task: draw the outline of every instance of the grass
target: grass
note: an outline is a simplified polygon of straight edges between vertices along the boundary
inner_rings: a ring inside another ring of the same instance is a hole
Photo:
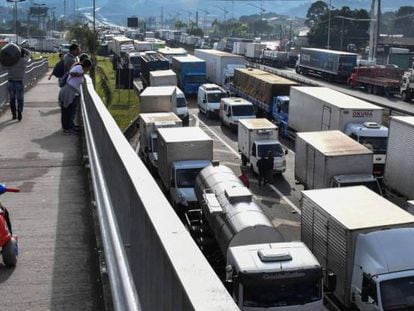
[[[106,98],[105,93],[100,83],[101,76],[97,75],[96,90],[99,96],[100,96],[117,123],[121,130],[124,130],[136,117],[139,113],[139,99],[134,90],[119,90],[115,89],[115,73],[112,69],[112,63],[109,58],[101,57],[97,57],[97,66],[100,66],[108,78],[108,83],[112,98],[110,101]]]
[[[48,62],[48,67],[51,68],[53,68],[59,60],[58,53],[45,53],[33,52],[32,55],[34,59],[42,57],[44,58],[48,58],[49,64]]]

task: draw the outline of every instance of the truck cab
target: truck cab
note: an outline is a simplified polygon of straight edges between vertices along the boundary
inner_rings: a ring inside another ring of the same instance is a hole
[[[414,228],[399,228],[395,229],[381,230],[358,235],[355,248],[354,269],[353,268],[351,295],[354,305],[360,310],[414,310],[414,249],[408,245],[413,245],[414,241]]]
[[[241,310],[249,311],[258,310],[322,310],[322,268],[317,260],[306,246],[301,242],[284,242],[280,243],[256,244],[230,247],[228,251],[226,273],[226,281],[231,284],[231,294]]]
[[[186,209],[189,208],[195,207],[197,203],[197,199],[194,190],[195,180],[200,171],[204,168],[211,164],[211,162],[207,160],[185,160],[183,161],[178,161],[172,162],[171,167],[170,182],[171,180],[170,189],[170,196],[173,202],[174,206],[180,206]]]
[[[199,109],[200,113],[203,113],[209,118],[214,115],[218,116],[220,109],[220,103],[222,98],[227,97],[226,91],[221,87],[215,84],[204,84],[199,87],[198,91],[197,102]]]
[[[338,175],[333,177],[330,186],[331,188],[340,187],[346,187],[360,185],[365,186],[383,197],[383,192],[379,182],[377,178],[372,175],[368,174],[351,174],[349,175]]]
[[[286,163],[285,154],[287,154],[287,150],[284,150],[281,144],[278,140],[257,140],[252,143],[252,147],[249,160],[251,167],[256,174],[260,173],[259,172],[257,166],[257,162],[262,156],[266,158],[271,151],[274,158],[273,170],[273,174],[283,174],[286,170]]]
[[[256,118],[254,107],[252,103],[242,98],[234,97],[230,97],[228,98],[222,98],[220,106],[220,117],[221,123],[229,127],[233,130],[237,130],[238,126],[239,119],[252,119]]]
[[[290,99],[289,96],[278,96],[274,98],[272,108],[272,117],[275,121],[279,128],[279,132],[282,136],[287,137],[289,137],[288,127],[288,123],[289,103]]]
[[[348,123],[345,129],[345,133],[352,138],[369,149],[374,152],[373,159],[373,174],[377,176],[382,176],[384,172],[387,148],[388,134],[388,128],[375,122],[365,122],[361,124],[359,123]]]

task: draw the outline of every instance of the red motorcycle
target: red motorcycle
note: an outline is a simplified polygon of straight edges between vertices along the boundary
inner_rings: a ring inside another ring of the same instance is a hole
[[[9,214],[6,208],[0,204],[0,244],[1,252],[4,264],[11,267],[15,266],[17,262],[18,250],[17,236],[12,235],[12,228],[10,219]],[[0,183],[0,196],[6,192],[18,192],[21,190],[14,188],[8,188],[4,185]]]

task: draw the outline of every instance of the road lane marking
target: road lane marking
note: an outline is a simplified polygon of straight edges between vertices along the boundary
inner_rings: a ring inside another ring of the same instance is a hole
[[[235,150],[227,143],[214,131],[202,121],[195,115],[193,113],[193,117],[197,120],[197,122],[205,127],[230,150],[240,159],[241,159],[241,157],[239,153]],[[301,210],[288,198],[279,190],[273,185],[268,184],[270,185],[268,186],[281,198],[288,204],[300,215],[301,215]]]

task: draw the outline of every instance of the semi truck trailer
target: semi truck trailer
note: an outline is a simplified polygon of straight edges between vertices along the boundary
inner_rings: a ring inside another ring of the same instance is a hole
[[[199,203],[200,209],[187,212],[185,219],[190,232],[213,267],[221,278],[229,285],[229,289],[231,294],[241,310],[322,310],[322,286],[321,282],[322,272],[320,264],[306,246],[301,242],[285,242],[281,233],[274,227],[260,207],[254,202],[252,194],[243,184],[231,169],[222,165],[216,166],[212,165],[203,169],[196,178],[195,191]]]
[[[188,209],[192,209],[197,204],[197,200],[194,191],[195,180],[200,171],[205,167],[211,164],[213,157],[213,141],[203,130],[198,127],[190,127],[186,128],[178,127],[173,128],[162,128],[158,129],[158,172],[164,189],[168,192],[173,205],[179,215],[181,215]]]
[[[376,310],[380,311],[395,310],[412,310],[414,306],[413,300],[414,268],[414,216],[408,213],[364,186],[349,187],[302,191],[301,239],[309,248],[321,264],[324,270],[324,281],[326,298],[333,302],[339,310]]]

